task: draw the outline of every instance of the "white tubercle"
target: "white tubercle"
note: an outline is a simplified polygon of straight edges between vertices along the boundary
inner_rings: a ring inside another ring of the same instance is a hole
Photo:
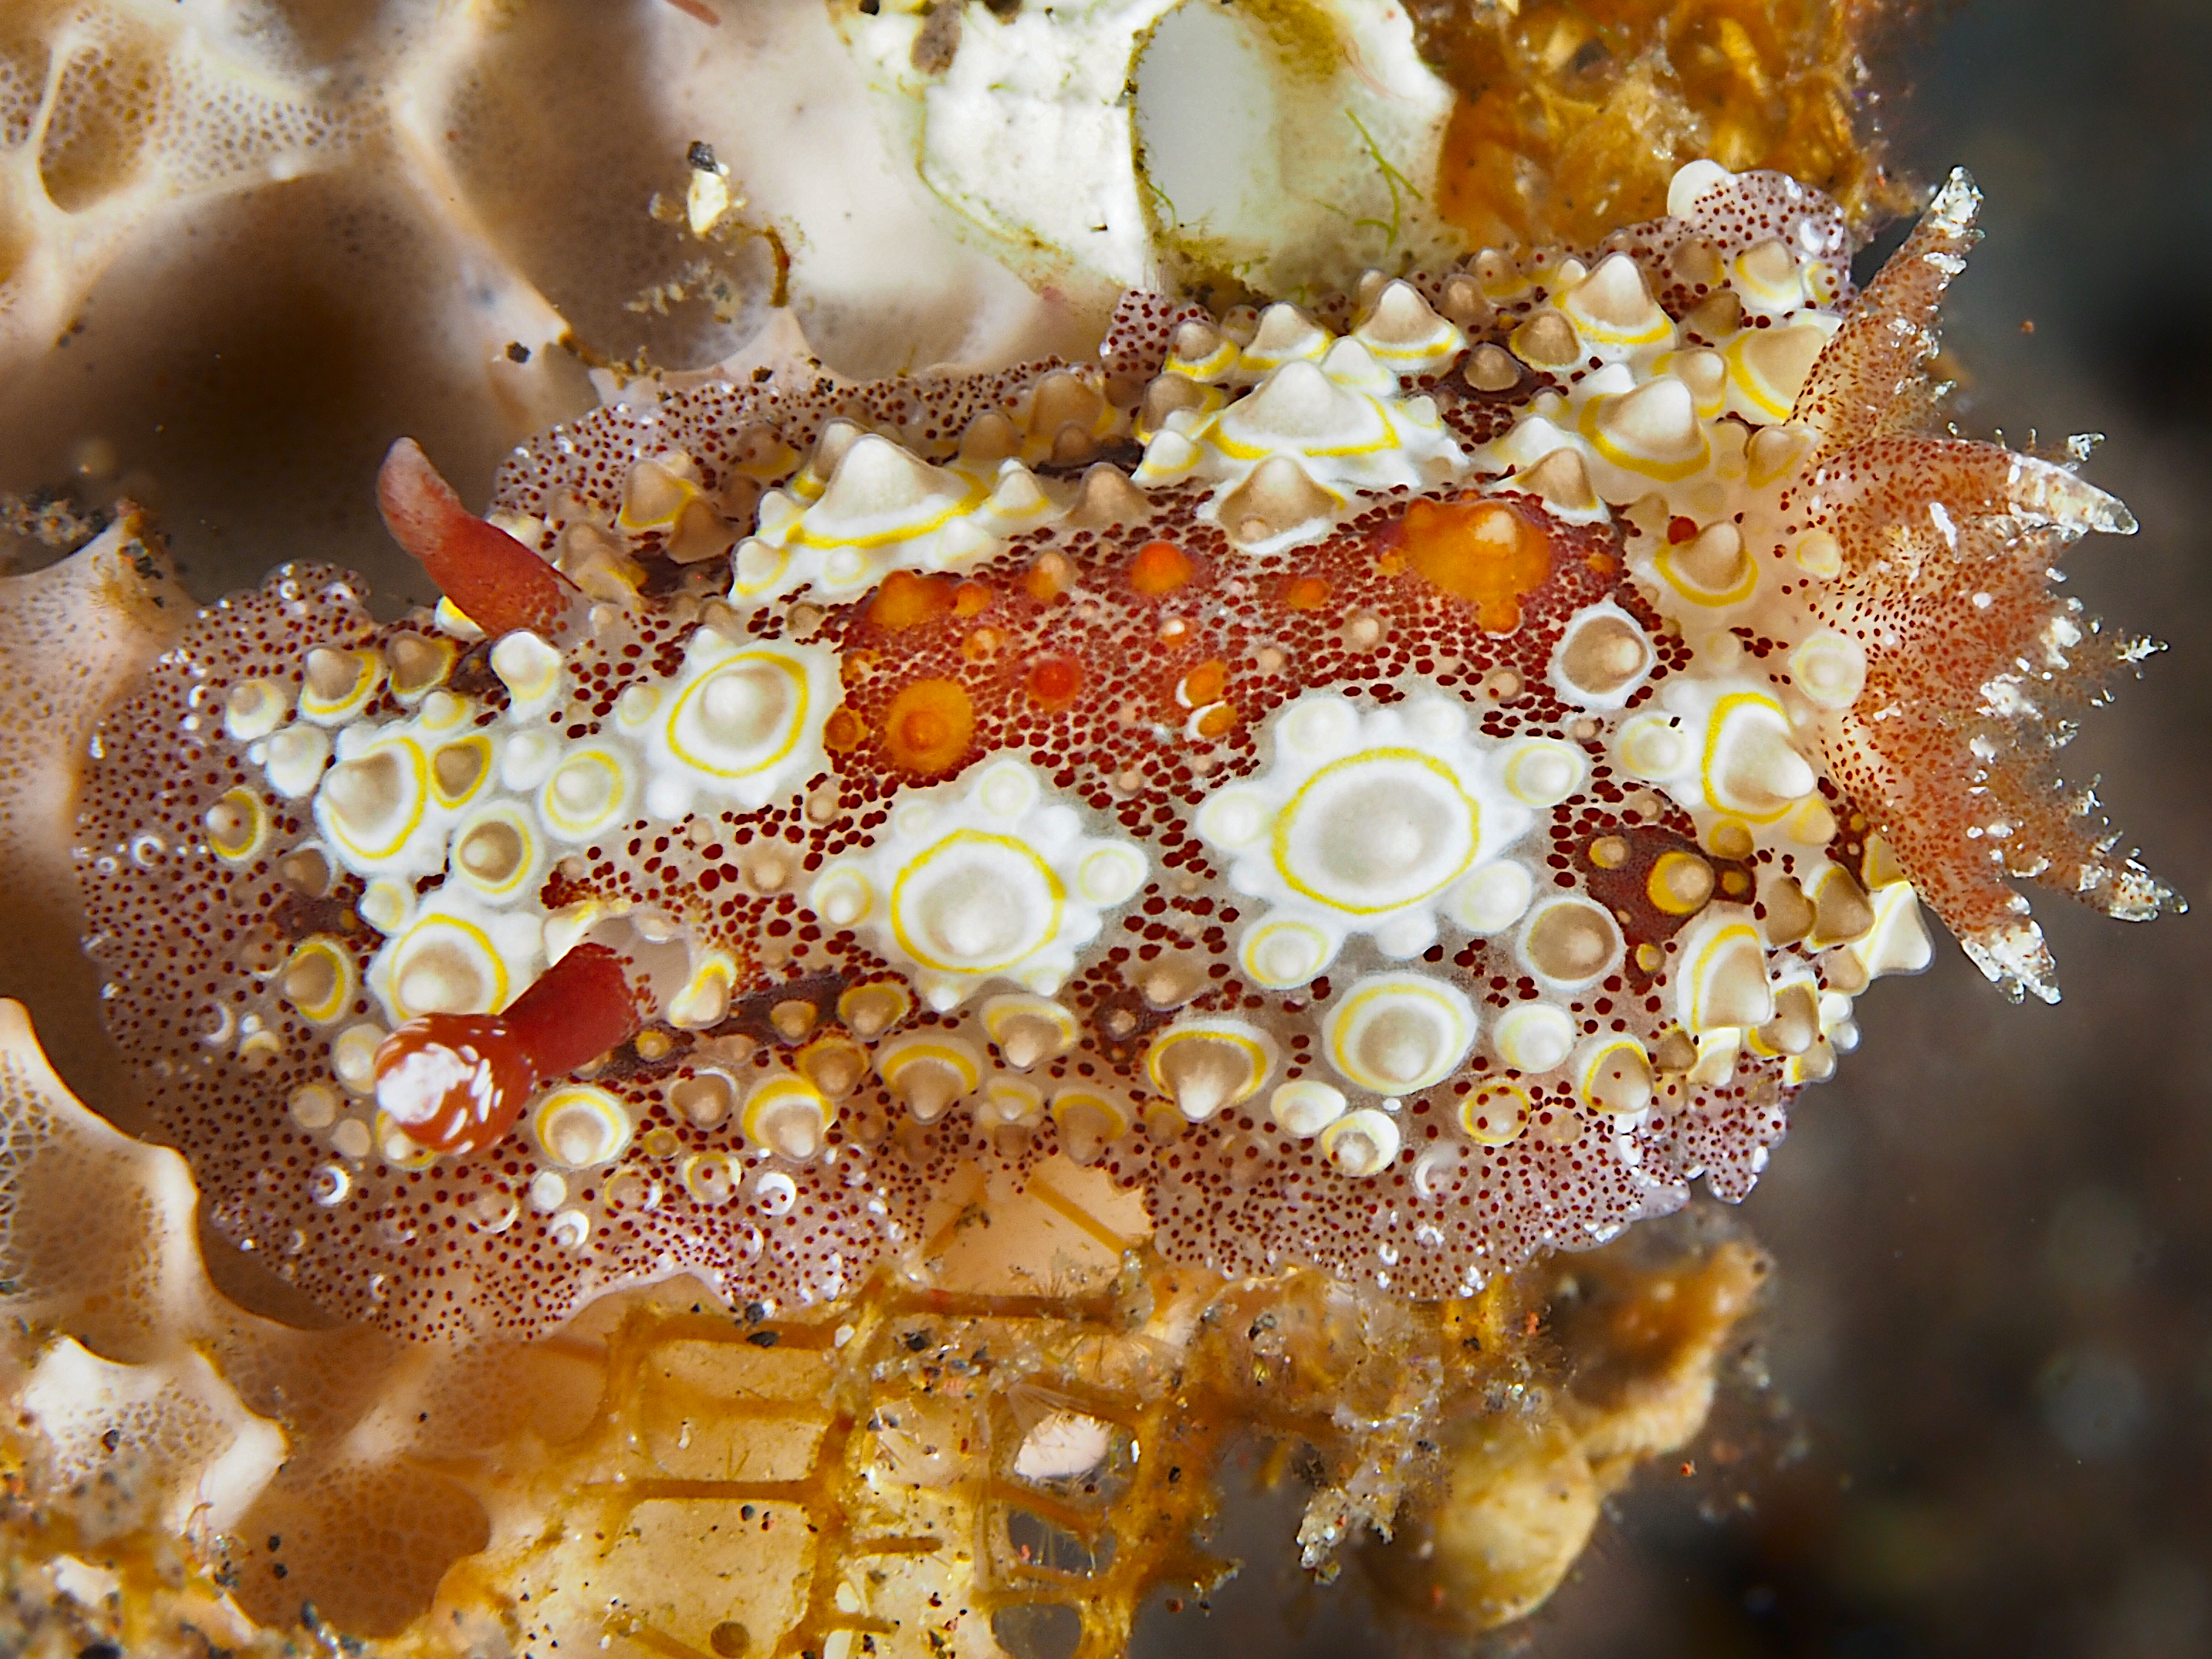
[[[1743,855],[1757,846],[1790,849],[1820,844],[1833,835],[1833,817],[1818,793],[1819,776],[1802,750],[1788,711],[1770,683],[1740,672],[1721,671],[1681,676],[1668,682],[1660,699],[1670,727],[1656,710],[1627,722],[1617,739],[1620,757],[1630,770],[1659,783],[1698,821],[1701,836],[1721,832],[1741,839]]]
[[[538,816],[552,838],[572,844],[583,843],[627,822],[634,816],[640,781],[638,762],[627,746],[611,741],[595,740],[564,746],[537,793]]]
[[[1105,915],[1133,896],[1146,879],[1147,861],[1131,842],[1085,834],[1077,811],[1047,791],[1035,773],[1021,761],[1002,760],[978,768],[960,782],[901,793],[873,846],[828,865],[811,884],[810,904],[830,926],[853,928],[884,957],[909,966],[922,999],[940,1011],[952,1008],[989,979],[1010,979],[1042,997],[1054,994],[1074,967],[1076,953],[1097,936]]]
[[[1144,489],[1194,478],[1216,484],[1200,514],[1219,524],[1247,551],[1267,552],[1315,538],[1329,526],[1352,493],[1403,488],[1429,488],[1461,474],[1467,458],[1444,427],[1431,398],[1397,396],[1380,334],[1358,341],[1355,353],[1289,307],[1277,306],[1263,315],[1260,331],[1239,359],[1242,372],[1261,369],[1254,389],[1217,409],[1172,415],[1150,441],[1133,482]],[[1434,338],[1426,348],[1408,343],[1412,362],[1448,343]],[[1393,302],[1393,317],[1404,323],[1403,307]]]
[[[1562,700],[1571,707],[1595,711],[1620,709],[1646,679],[1657,661],[1656,652],[1641,624],[1613,600],[1608,599],[1583,608],[1570,617],[1548,665],[1547,678]]]
[[[1146,1070],[1154,1086],[1190,1121],[1201,1121],[1252,1097],[1264,1084],[1278,1061],[1273,1040],[1258,1028],[1234,1019],[1200,1018],[1180,1020],[1154,1037],[1145,1055]]]
[[[1516,1083],[1499,1079],[1477,1086],[1462,1102],[1459,1112],[1460,1125],[1471,1139],[1481,1146],[1509,1145],[1527,1129],[1532,1115],[1532,1102],[1527,1091]]]
[[[833,599],[858,596],[893,569],[959,570],[999,550],[1006,536],[1053,518],[1058,511],[1018,459],[1006,456],[991,476],[929,464],[885,435],[854,430],[848,423],[824,437],[807,472],[825,479],[817,496],[805,496],[806,473],[788,489],[770,491],[760,503],[757,532],[739,544],[733,559],[733,595],[759,600],[806,587]]]
[[[1473,933],[1484,936],[1498,933],[1512,926],[1527,911],[1535,895],[1534,877],[1526,866],[1514,860],[1499,860],[1482,866],[1462,880],[1447,897],[1448,915]]]
[[[1231,366],[1220,377],[1231,384],[1248,386],[1265,380],[1270,373],[1290,362],[1318,361],[1326,352],[1334,337],[1295,305],[1279,302],[1267,306],[1261,312],[1250,338],[1239,349]]]
[[[1346,1113],[1348,1103],[1341,1091],[1315,1079],[1303,1079],[1277,1086],[1270,1098],[1270,1114],[1285,1132],[1305,1139],[1319,1133]]]
[[[820,733],[839,696],[836,654],[823,647],[777,641],[737,644],[713,629],[699,628],[687,641],[683,667],[675,679],[654,689],[656,695],[617,713],[617,725],[644,746],[647,775],[644,793],[647,807],[658,819],[680,820],[702,797],[750,810],[798,792],[827,762]]]
[[[1577,1027],[1564,1008],[1544,1000],[1518,1003],[1498,1016],[1492,1025],[1491,1041],[1493,1049],[1507,1066],[1523,1074],[1533,1075],[1552,1071],[1565,1062],[1573,1044]]]
[[[1363,1178],[1378,1175],[1395,1161],[1401,1146],[1401,1133],[1395,1119],[1374,1109],[1360,1109],[1346,1114],[1320,1132],[1322,1149],[1339,1172],[1350,1177]]]
[[[491,667],[509,692],[511,714],[520,719],[542,710],[561,687],[564,658],[544,639],[526,630],[517,630],[501,638],[491,649]]]
[[[1402,377],[1440,375],[1448,370],[1467,349],[1467,337],[1457,325],[1437,313],[1412,283],[1393,279],[1382,285],[1371,309],[1347,337],[1361,344],[1373,359]]]
[[[421,745],[408,736],[395,735],[380,739],[355,756],[341,760],[322,776],[313,803],[317,826],[341,863],[358,873],[424,874],[444,865],[442,837],[419,834],[429,801],[428,761]]]
[[[371,959],[365,980],[392,1026],[430,1012],[481,1013],[498,1012],[537,977],[545,965],[544,925],[536,915],[493,909],[451,884],[423,896],[398,929],[387,937]]]
[[[540,1147],[552,1162],[566,1170],[585,1170],[613,1161],[628,1145],[635,1127],[623,1101],[609,1091],[587,1084],[568,1084],[550,1091],[539,1104],[532,1118],[532,1128]]]
[[[1703,158],[1687,163],[1677,170],[1669,184],[1666,211],[1672,218],[1688,219],[1700,198],[1724,185],[1734,176],[1723,163]]]
[[[1775,1018],[1775,1008],[1764,945],[1749,908],[1729,904],[1712,904],[1680,935],[1677,963],[1677,1017],[1686,1030],[1700,1036],[1725,1029],[1762,1026]]]
[[[1613,1118],[1633,1118],[1650,1106],[1654,1095],[1655,1075],[1647,1053],[1639,1040],[1624,1034],[1608,1034],[1587,1040],[1578,1049],[1573,1067],[1581,1101],[1593,1110]]]
[[[1824,710],[1838,710],[1850,708],[1864,687],[1867,667],[1865,651],[1857,641],[1833,629],[1823,629],[1808,635],[1790,653],[1789,665],[1794,685],[1808,700]]]
[[[317,726],[293,724],[272,732],[262,748],[265,775],[270,786],[282,796],[295,799],[306,796],[315,789],[332,754],[329,733]]]
[[[1652,297],[1638,265],[1625,253],[1614,253],[1601,260],[1588,275],[1558,300],[1559,307],[1574,326],[1577,337],[1591,354],[1612,360],[1666,350],[1675,343],[1674,325]]]
[[[1360,713],[1331,693],[1313,693],[1283,709],[1269,725],[1270,763],[1260,775],[1224,786],[1199,808],[1199,834],[1231,860],[1231,884],[1268,905],[1239,939],[1240,962],[1261,985],[1285,989],[1309,981],[1334,959],[1347,934],[1368,933],[1388,956],[1413,957],[1434,941],[1439,913],[1466,926],[1456,895],[1493,852],[1522,836],[1534,820],[1511,787],[1515,756],[1474,736],[1463,706],[1439,696]],[[1492,891],[1488,908],[1497,909],[1511,894]]]
[[[293,706],[290,690],[275,679],[254,678],[238,682],[230,688],[225,697],[223,720],[224,732],[234,742],[245,744],[269,735],[289,715]]]
[[[1474,1007],[1462,992],[1445,981],[1413,973],[1373,975],[1356,982],[1327,1016],[1322,1034],[1326,1054],[1337,1072],[1358,1086],[1390,1097],[1428,1088],[1449,1079],[1473,1045],[1479,1028]]]

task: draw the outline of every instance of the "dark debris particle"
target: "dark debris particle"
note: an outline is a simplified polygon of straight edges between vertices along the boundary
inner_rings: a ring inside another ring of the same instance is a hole
[[[532,355],[531,349],[519,342],[510,342],[506,348],[505,354],[510,362],[519,364],[529,362]]]
[[[749,1333],[744,1340],[753,1346],[764,1349],[776,1346],[780,1339],[778,1333],[773,1330],[763,1329]]]
[[[924,21],[915,36],[911,53],[912,67],[924,76],[940,76],[951,67],[960,43],[961,7],[949,0],[943,0],[926,10]]]
[[[691,141],[687,150],[687,162],[693,170],[707,173],[719,172],[718,163],[712,146],[704,141]]]

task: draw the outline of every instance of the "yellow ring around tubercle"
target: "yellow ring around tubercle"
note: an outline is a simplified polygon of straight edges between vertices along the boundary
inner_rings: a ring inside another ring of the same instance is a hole
[[[670,750],[686,764],[711,775],[734,778],[750,776],[773,767],[792,753],[805,725],[811,702],[804,666],[774,652],[751,651],[720,658],[683,693],[667,720]],[[697,759],[684,747],[678,738],[678,726],[684,709],[713,678],[735,665],[756,661],[770,664],[785,673],[792,683],[797,703],[781,747],[753,766],[735,769],[716,767]]]
[[[1270,1066],[1267,1051],[1255,1039],[1238,1032],[1210,1026],[1199,1026],[1163,1033],[1149,1048],[1145,1062],[1147,1075],[1159,1091],[1172,1097],[1172,1089],[1161,1073],[1159,1061],[1168,1050],[1179,1042],[1198,1039],[1227,1042],[1243,1050],[1249,1060],[1253,1073],[1249,1085],[1231,1096],[1230,1103],[1240,1103],[1252,1096],[1265,1079]]]
[[[1772,422],[1778,423],[1788,421],[1792,412],[1792,405],[1777,404],[1769,398],[1743,360],[1742,349],[1757,336],[1747,330],[1723,349],[1730,380],[1760,411],[1769,416]]]
[[[1610,442],[1602,434],[1597,420],[1599,410],[1608,399],[1601,396],[1590,398],[1583,406],[1578,420],[1578,430],[1607,461],[1622,469],[1659,482],[1679,482],[1693,476],[1711,465],[1711,445],[1701,428],[1699,434],[1699,453],[1691,459],[1677,462],[1658,462],[1632,455]]]
[[[1709,717],[1705,744],[1700,770],[1700,784],[1708,800],[1717,802],[1712,783],[1717,748],[1730,711],[1738,705],[1758,705],[1771,711],[1787,732],[1787,715],[1778,701],[1756,692],[1737,692],[1723,696],[1715,705]],[[1716,805],[1715,810],[1752,823],[1768,823],[1778,821],[1797,805],[1793,799],[1774,811],[1761,816],[1734,806]]]
[[[482,763],[475,777],[466,790],[458,795],[447,795],[437,783],[434,769],[428,774],[431,792],[441,805],[449,808],[463,805],[483,789],[493,775],[493,748],[491,739],[488,733],[476,732],[467,737],[441,744],[439,749],[472,748],[480,753]]]
[[[1480,1145],[1498,1146],[1508,1144],[1525,1131],[1534,1112],[1533,1101],[1526,1091],[1515,1083],[1499,1080],[1479,1087],[1462,1102],[1459,1114],[1462,1129]],[[1509,1099],[1518,1112],[1519,1120],[1510,1134],[1498,1134],[1496,1130],[1478,1129],[1473,1121],[1486,1103],[1502,1098]]]
[[[1645,895],[1656,908],[1666,914],[1674,915],[1692,915],[1711,901],[1711,893],[1694,906],[1684,906],[1668,891],[1661,878],[1661,872],[1674,865],[1705,861],[1680,850],[1668,850],[1655,860],[1645,883]]]
[[[1320,946],[1315,954],[1316,963],[1327,960],[1330,952],[1328,936],[1309,923],[1294,920],[1269,920],[1247,933],[1239,948],[1239,960],[1249,973],[1270,988],[1283,989],[1309,982],[1312,975],[1304,975],[1287,981],[1277,981],[1261,969],[1256,959],[1258,952],[1273,936],[1297,932],[1311,937]]]
[[[218,842],[211,830],[209,835],[209,844],[218,858],[228,863],[243,864],[252,860],[267,841],[270,825],[269,815],[259,794],[241,786],[229,790],[218,799],[217,805],[228,802],[238,805],[251,818],[250,834],[233,845],[237,850],[230,850]]]
[[[913,1064],[927,1060],[944,1064],[952,1068],[963,1081],[964,1090],[974,1090],[981,1081],[981,1071],[970,1055],[948,1046],[924,1042],[910,1042],[880,1060],[878,1070],[887,1081],[895,1081],[896,1075]]]
[[[1817,1018],[1820,993],[1817,981],[1808,976],[1799,975],[1784,979],[1781,983],[1772,985],[1771,989],[1778,1009],[1781,999],[1792,988],[1805,988],[1814,994],[1816,1013],[1816,1037],[1826,1036],[1828,1022]],[[1782,1050],[1770,1046],[1760,1036],[1761,1027],[1744,1028],[1744,1047],[1750,1052],[1763,1057],[1794,1060],[1798,1056],[1784,1054]]]
[[[1577,763],[1582,780],[1588,776],[1588,759],[1579,749],[1561,740],[1538,738],[1524,742],[1509,756],[1505,764],[1506,785],[1525,805],[1539,804],[1522,793],[1519,780],[1522,768],[1535,757],[1560,752],[1569,753]]]
[[[287,970],[304,956],[319,955],[330,958],[335,968],[334,984],[331,996],[324,1003],[307,1005],[294,1001],[293,1006],[308,1022],[319,1025],[331,1024],[342,1018],[358,991],[358,972],[351,956],[325,936],[316,935],[301,941],[286,963]]]
[[[1117,1136],[1131,1127],[1129,1115],[1112,1097],[1098,1091],[1085,1090],[1064,1090],[1053,1097],[1048,1108],[1054,1123],[1062,1123],[1073,1109],[1079,1106],[1088,1106],[1106,1119]]]
[[[381,659],[358,649],[343,649],[343,653],[357,665],[356,677],[343,696],[335,700],[325,700],[303,684],[298,706],[302,714],[309,718],[335,716],[365,702],[373,685],[382,678],[383,665]]]
[[[1377,362],[1384,364],[1423,362],[1443,357],[1467,348],[1463,336],[1455,347],[1450,334],[1437,334],[1425,342],[1403,345],[1385,345],[1362,339],[1358,342]]]
[[[1299,447],[1296,453],[1309,457],[1346,457],[1377,453],[1395,446],[1396,433],[1373,398],[1359,394],[1380,427],[1380,435],[1370,441],[1319,447]],[[1252,447],[1230,437],[1221,428],[1221,420],[1237,406],[1231,404],[1213,418],[1201,437],[1225,456],[1239,461],[1258,461],[1281,452],[1272,447]]]
[[[1668,337],[1672,325],[1663,311],[1653,306],[1657,322],[1635,333],[1628,333],[1593,318],[1581,307],[1570,310],[1574,297],[1571,292],[1559,307],[1583,341],[1612,347],[1640,348]]]
[[[465,934],[479,947],[493,966],[494,993],[489,1012],[501,1012],[508,1002],[508,980],[505,961],[483,930],[464,919],[447,915],[434,915],[421,919],[403,935],[392,956],[393,967],[387,977],[392,1000],[403,1019],[414,1018],[418,1011],[407,1008],[400,1000],[400,988],[406,961],[415,943],[434,929],[447,929]]]
[[[1751,597],[1757,588],[1759,573],[1755,558],[1747,557],[1745,563],[1746,575],[1735,586],[1717,595],[1686,581],[1679,572],[1674,557],[1674,547],[1672,544],[1661,547],[1653,558],[1656,570],[1674,592],[1689,602],[1706,607],[1718,608],[1739,603]]]
[[[892,931],[900,945],[919,965],[942,972],[978,975],[1002,972],[1019,963],[1060,933],[1066,892],[1054,871],[1025,844],[1013,838],[963,828],[942,838],[901,870],[893,883],[888,912]],[[1002,847],[1024,857],[1042,877],[1052,902],[1049,923],[1034,942],[1006,962],[985,966],[966,966],[945,963],[923,954],[908,938],[902,921],[902,895],[908,881],[923,871],[931,861],[954,846],[981,845]]]
[[[411,808],[400,831],[379,848],[364,848],[352,842],[335,822],[336,813],[332,813],[332,833],[351,850],[366,860],[379,860],[390,857],[411,839],[422,823],[428,805],[428,758],[424,750],[410,738],[393,738],[371,745],[357,758],[367,759],[382,750],[393,749],[403,750],[412,769]]]
[[[408,1135],[405,1127],[380,1109],[374,1118],[372,1148],[374,1154],[382,1162],[404,1170],[420,1170],[434,1162],[438,1155],[435,1151],[422,1146]],[[389,1149],[394,1135],[414,1150],[403,1158],[392,1157]]]
[[[518,890],[536,868],[538,860],[537,828],[519,807],[505,800],[483,806],[455,831],[453,842],[455,873],[459,879],[477,892],[489,897],[505,898]],[[458,863],[459,849],[470,834],[481,826],[492,822],[502,823],[519,835],[527,853],[505,883],[495,886],[472,873],[462,873]]]
[[[1464,1039],[1467,1036],[1464,1013],[1435,987],[1416,976],[1392,977],[1382,983],[1369,987],[1348,1000],[1328,1024],[1328,1033],[1336,1062],[1344,1074],[1365,1086],[1377,1086],[1368,1082],[1364,1067],[1359,1066],[1347,1055],[1342,1040],[1356,1028],[1362,1007],[1378,998],[1410,994],[1417,995],[1443,1011]],[[1432,1083],[1420,1087],[1434,1087]]]
[[[1595,1101],[1592,1084],[1599,1067],[1608,1054],[1617,1052],[1632,1051],[1649,1066],[1649,1055],[1641,1043],[1632,1037],[1622,1035],[1604,1041],[1591,1051],[1582,1072],[1578,1085],[1579,1092],[1585,1101]]]
[[[610,1161],[628,1146],[635,1127],[618,1097],[589,1084],[571,1084],[556,1090],[543,1101],[532,1116],[532,1129],[539,1146],[553,1156],[545,1130],[556,1114],[581,1105],[584,1109],[592,1110],[607,1121],[621,1121],[612,1149],[605,1157],[583,1165],[562,1167],[589,1168]]]
[[[1232,368],[1241,356],[1240,349],[1234,342],[1224,338],[1220,345],[1200,360],[1189,360],[1170,356],[1163,372],[1179,374],[1202,383]]]
[[[541,809],[549,823],[563,832],[582,834],[615,821],[629,801],[629,781],[618,761],[602,750],[588,749],[562,758],[548,775],[540,793]],[[607,807],[588,821],[568,817],[558,805],[553,788],[554,780],[572,768],[588,763],[612,776],[618,787],[610,794]]]
[[[824,551],[845,547],[867,550],[892,546],[936,532],[957,518],[972,514],[989,495],[985,484],[973,479],[966,494],[933,517],[918,524],[857,537],[824,537],[808,530],[803,516],[794,522],[789,539],[790,544]]]
[[[745,1138],[757,1145],[767,1144],[760,1131],[762,1116],[769,1110],[790,1103],[812,1107],[826,1126],[833,1118],[826,1097],[805,1079],[793,1076],[774,1079],[757,1090],[740,1114],[739,1127]]]
[[[1691,966],[1692,1012],[1693,1027],[1702,1034],[1705,1030],[1701,1002],[1703,981],[1711,963],[1720,951],[1739,939],[1748,941],[1764,962],[1765,948],[1755,929],[1747,922],[1733,922],[1717,929]]]
[[[1462,789],[1456,775],[1443,763],[1414,750],[1401,748],[1378,748],[1361,750],[1331,762],[1315,771],[1275,817],[1271,842],[1272,860],[1278,873],[1294,891],[1330,908],[1349,915],[1380,915],[1426,899],[1457,880],[1474,862],[1481,843],[1480,805]],[[1467,855],[1444,878],[1411,897],[1384,905],[1349,905],[1328,897],[1302,883],[1287,866],[1289,830],[1309,792],[1325,777],[1342,769],[1378,760],[1410,762],[1437,774],[1467,807],[1470,839]]]
[[[738,578],[736,561],[732,559],[732,588],[734,592],[749,596],[766,591],[781,580],[790,563],[788,550],[754,538],[755,541],[761,546],[769,548],[775,556],[775,568],[758,581],[747,583]]]

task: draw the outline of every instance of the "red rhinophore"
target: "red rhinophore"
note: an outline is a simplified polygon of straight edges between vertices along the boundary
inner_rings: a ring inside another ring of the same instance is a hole
[[[395,539],[422,564],[446,596],[491,638],[525,628],[555,639],[566,632],[585,603],[580,592],[557,569],[506,532],[469,513],[414,440],[401,438],[392,446],[379,472],[378,499],[382,517]]]
[[[498,1015],[432,1013],[408,1022],[382,1042],[374,1059],[378,1105],[418,1145],[438,1152],[465,1154],[494,1146],[508,1133],[529,1097],[542,1081],[574,1071],[631,1037],[641,1023],[623,957],[608,946],[587,943],[574,948]]]
[[[637,1002],[630,981],[628,957],[606,945],[586,943],[576,945],[524,991],[501,1016],[511,1033],[526,1046],[541,1078],[556,1077],[572,1072],[629,1039],[640,1027]]]

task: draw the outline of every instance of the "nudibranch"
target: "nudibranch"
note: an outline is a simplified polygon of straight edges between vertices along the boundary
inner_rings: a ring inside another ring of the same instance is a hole
[[[2006,988],[2053,996],[2047,953],[2007,877],[2033,874],[2131,919],[2170,900],[2041,770],[2100,672],[2137,657],[2050,590],[2054,555],[2084,532],[2134,527],[2072,465],[1923,430],[1936,304],[1972,240],[1977,192],[1958,174],[1863,294],[1834,204],[1785,177],[1694,163],[1675,177],[1668,216],[1583,249],[1485,250],[1452,270],[1368,276],[1352,295],[1224,311],[1132,293],[1096,361],[855,383],[801,359],[741,376],[669,377],[517,451],[481,520],[403,442],[380,481],[386,520],[447,593],[435,611],[377,624],[355,578],[302,563],[206,611],[100,731],[81,799],[82,872],[110,1021],[223,1231],[339,1313],[413,1336],[544,1329],[604,1289],[688,1273],[763,1307],[833,1299],[906,1247],[957,1169],[1073,1159],[1144,1195],[1164,1255],[1237,1273],[1304,1262],[1417,1299],[1462,1294],[1545,1248],[1584,1246],[1683,1202],[1693,1181],[1741,1197],[1784,1130],[1787,1102],[1858,1040],[1852,1000],[1874,978],[1929,962],[1924,904]]]

